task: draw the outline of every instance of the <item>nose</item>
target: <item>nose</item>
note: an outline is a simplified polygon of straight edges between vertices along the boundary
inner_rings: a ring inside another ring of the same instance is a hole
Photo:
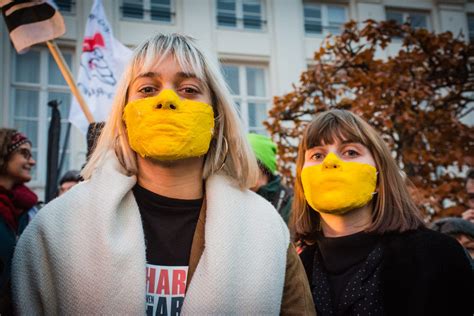
[[[323,162],[323,167],[326,169],[335,169],[340,167],[340,164],[339,163],[334,161],[329,161],[331,162]]]
[[[160,109],[177,110],[178,108],[178,107],[177,103],[172,101],[173,100],[165,100],[167,101],[163,101],[159,102],[156,106],[156,109]]]
[[[31,157],[28,162],[29,164],[33,166],[36,165],[36,161],[32,158],[34,157]]]
[[[334,169],[341,168],[341,160],[333,153],[329,153],[331,154],[328,154],[322,163],[323,168],[326,169]]]
[[[157,103],[155,107],[156,109],[173,110],[178,110],[179,108],[180,99],[179,97],[174,90],[170,89],[164,89],[158,96]]]

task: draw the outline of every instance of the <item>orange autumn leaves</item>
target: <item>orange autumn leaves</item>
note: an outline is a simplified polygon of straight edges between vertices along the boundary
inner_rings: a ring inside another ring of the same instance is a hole
[[[279,145],[280,170],[288,183],[292,183],[297,146],[305,126],[315,113],[333,107],[348,109],[362,116],[381,133],[393,151],[393,155],[402,169],[415,186],[412,190],[417,202],[428,218],[457,214],[463,210],[466,199],[462,180],[454,171],[460,166],[473,164],[473,129],[460,121],[472,110],[474,98],[474,48],[450,33],[435,34],[423,29],[415,30],[407,24],[398,25],[393,22],[376,22],[368,19],[362,26],[350,21],[339,36],[329,36],[314,56],[313,64],[301,75],[299,85],[290,93],[274,98],[274,105],[265,124]],[[445,208],[449,199],[452,203],[450,208]],[[449,167],[451,172],[440,172]],[[390,54],[385,53],[390,44]],[[398,53],[393,47],[399,47]]]

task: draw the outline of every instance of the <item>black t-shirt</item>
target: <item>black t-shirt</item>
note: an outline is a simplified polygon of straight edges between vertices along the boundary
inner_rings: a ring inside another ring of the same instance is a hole
[[[170,198],[156,194],[138,185],[132,189],[139,208],[143,224],[146,246],[147,268],[147,315],[179,315],[183,303],[187,280],[187,274],[191,249],[193,238],[203,199],[185,200]]]

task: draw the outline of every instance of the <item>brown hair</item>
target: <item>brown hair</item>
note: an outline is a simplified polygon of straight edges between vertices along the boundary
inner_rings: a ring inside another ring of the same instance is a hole
[[[0,174],[4,174],[6,170],[7,163],[10,157],[10,156],[8,152],[8,148],[11,142],[12,138],[12,137],[17,131],[13,129],[5,128],[0,128]]]
[[[317,114],[313,121],[306,128],[301,142],[299,146],[296,169],[296,178],[291,225],[296,240],[310,243],[314,243],[315,233],[319,230],[320,220],[319,213],[314,210],[307,204],[304,194],[301,179],[301,173],[304,163],[306,150],[322,144],[331,144],[338,140],[349,141],[362,144],[368,148],[374,159],[378,172],[378,193],[374,197],[373,203],[372,222],[366,231],[380,233],[395,231],[401,232],[418,228],[424,225],[420,214],[407,189],[407,180],[403,176],[395,161],[392,157],[389,149],[379,134],[363,119],[348,111],[334,109]]]

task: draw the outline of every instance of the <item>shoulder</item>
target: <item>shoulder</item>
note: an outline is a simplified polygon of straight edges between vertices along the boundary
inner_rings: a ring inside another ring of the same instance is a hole
[[[110,173],[96,175],[91,179],[80,183],[71,188],[68,192],[54,199],[39,210],[37,214],[24,230],[20,239],[31,239],[27,242],[34,242],[39,236],[50,237],[42,239],[52,242],[74,235],[81,234],[79,227],[93,227],[108,214],[117,209],[125,201],[129,201],[124,199],[129,193],[135,182],[135,178],[122,175],[118,176]],[[126,179],[123,181],[119,181],[121,176]]]
[[[253,217],[263,217],[270,221],[277,223],[284,223],[274,207],[271,203],[256,193],[247,189],[240,189],[237,185],[231,178],[221,175],[213,175],[207,180],[206,191],[207,200],[221,205],[227,208],[234,208],[239,210],[239,212]]]
[[[269,238],[276,242],[278,240],[283,243],[286,252],[289,242],[289,232],[287,226],[272,204],[254,192],[244,189],[239,188],[235,181],[226,176],[220,175],[213,175],[206,180],[206,201],[207,205],[206,218],[206,224],[216,225],[227,228],[230,232],[238,228],[241,232],[245,232],[248,234],[240,234],[240,238],[252,238],[263,241]]]
[[[474,288],[473,275],[468,257],[461,245],[453,238],[425,228],[401,233],[394,233],[383,236],[384,248],[384,259],[382,276],[384,283],[384,288],[387,305],[393,310],[400,308],[399,302],[403,300],[408,301],[407,306],[411,306],[416,310],[424,309],[427,314],[440,314],[472,315],[465,312],[471,309],[472,295]],[[419,293],[424,293],[425,300],[420,298]],[[437,302],[434,306],[432,302]]]
[[[68,223],[68,214],[71,207],[67,207],[73,205],[73,200],[74,193],[70,193],[70,194],[62,196],[53,200],[44,206],[37,214],[34,218],[24,229],[19,239],[16,252],[22,251],[23,247],[30,247],[30,245],[35,244],[39,245],[45,241],[44,237],[50,234],[59,233],[62,228]],[[57,239],[51,238],[52,242]]]
[[[385,239],[387,244],[393,248],[406,249],[411,249],[421,254],[431,257],[435,256],[439,257],[443,253],[447,253],[451,254],[456,253],[464,254],[462,247],[454,238],[426,228],[421,228],[419,229],[400,233],[388,234]]]
[[[391,234],[384,237],[384,249],[386,261],[386,267],[391,266],[395,270],[400,270],[396,267],[404,267],[405,270],[423,271],[425,276],[450,277],[457,275],[468,277],[472,277],[470,262],[464,249],[455,239],[451,237],[426,228],[422,228],[415,230],[401,233]]]
[[[50,226],[50,225],[55,226],[66,221],[70,213],[73,214],[79,212],[88,202],[86,197],[91,196],[94,191],[92,187],[91,189],[89,183],[85,182],[86,183],[79,183],[64,194],[54,199],[42,207],[34,218],[25,230],[25,232],[33,227],[37,229]]]
[[[309,245],[304,247],[304,248],[299,255],[305,270],[308,277],[312,275],[314,256],[317,246],[317,244],[312,244],[314,245]]]

